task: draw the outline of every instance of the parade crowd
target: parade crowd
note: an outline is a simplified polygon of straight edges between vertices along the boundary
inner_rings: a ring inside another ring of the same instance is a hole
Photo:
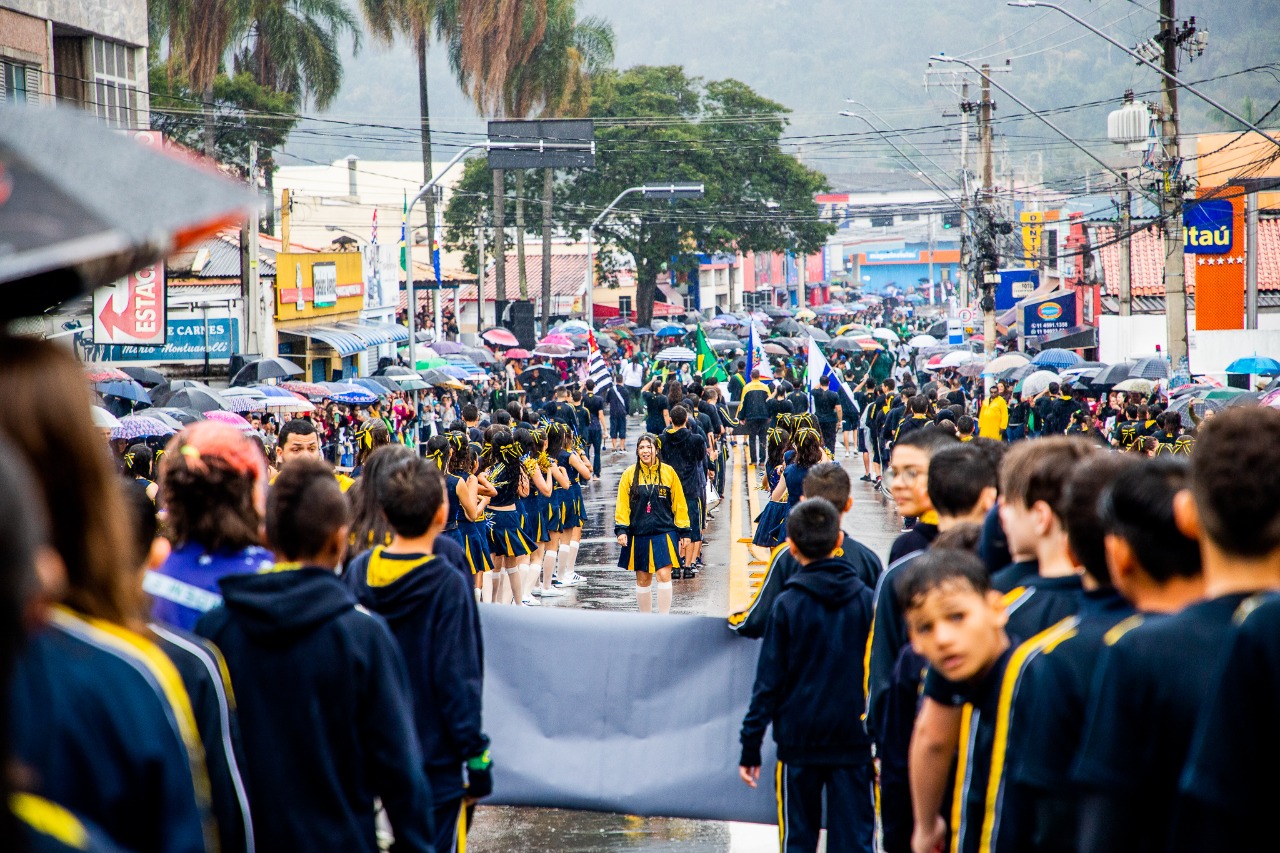
[[[495,766],[483,725],[480,602],[536,606],[584,580],[575,569],[584,527],[608,528],[604,518],[587,518],[582,492],[628,450],[628,417],[642,415],[645,427],[620,478],[614,520],[620,567],[634,572],[639,610],[669,612],[676,581],[708,568],[700,545],[738,452],[768,495],[750,547],[768,571],[748,608],[729,617],[730,630],[761,643],[757,676],[741,731],[740,776],[750,786],[772,771],[783,851],[815,850],[824,811],[828,850],[1271,850],[1264,805],[1276,787],[1250,770],[1280,756],[1275,728],[1280,572],[1280,489],[1265,472],[1280,466],[1280,412],[1262,406],[1189,413],[1189,428],[1160,391],[1093,393],[1058,382],[1032,395],[948,370],[923,371],[908,350],[834,354],[830,376],[807,376],[802,352],[767,363],[724,360],[725,381],[638,353],[587,379],[568,376],[433,399],[419,450],[405,440],[394,400],[349,411],[355,464],[336,468],[325,454],[324,411],[285,420],[259,416],[249,432],[211,419],[190,424],[163,443],[104,447],[80,364],[48,342],[0,337],[0,389],[10,404],[0,416],[4,572],[2,681],[11,849],[132,851],[462,849],[474,804],[491,793]],[[861,490],[881,489],[905,522],[885,564],[840,523]],[[762,740],[771,728],[779,763],[765,769]]]

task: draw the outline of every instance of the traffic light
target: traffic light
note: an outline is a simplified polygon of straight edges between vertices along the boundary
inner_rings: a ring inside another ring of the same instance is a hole
[[[943,215],[942,226],[944,230],[949,230],[955,228],[959,228],[961,224],[961,215],[958,211],[953,213],[946,213]]]

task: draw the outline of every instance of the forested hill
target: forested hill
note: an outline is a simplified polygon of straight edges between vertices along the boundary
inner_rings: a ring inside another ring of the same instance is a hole
[[[795,111],[788,133],[810,165],[836,175],[886,166],[876,153],[829,135],[866,132],[866,124],[838,116],[847,96],[864,101],[897,128],[919,128],[956,121],[940,117],[944,109],[954,113],[956,97],[937,76],[929,91],[923,86],[929,54],[939,52],[999,64],[1011,57],[1013,70],[997,80],[1042,111],[1119,98],[1124,89],[1155,90],[1158,77],[1088,31],[1053,10],[1010,8],[1001,0],[579,0],[580,14],[604,16],[616,29],[617,65],[682,64],[693,74],[715,79],[733,76]],[[1179,16],[1192,16],[1211,33],[1206,55],[1182,67],[1186,79],[1201,80],[1268,63],[1280,63],[1280,0],[1179,0]],[[415,65],[408,49],[370,46],[348,65],[343,90],[330,112],[410,124],[417,113]],[[1128,45],[1154,34],[1159,0],[1056,0]],[[1009,121],[998,126],[997,148],[1007,150],[1005,162],[1020,168],[1040,155],[1049,174],[1073,162],[1068,148],[1042,141],[1050,131],[1032,120]],[[1204,83],[1204,88],[1231,107],[1258,117],[1280,99],[1280,71],[1250,73]],[[483,127],[451,78],[442,48],[433,53],[432,124],[443,131],[478,131]],[[412,140],[331,141],[299,134],[289,149],[315,160],[329,160],[351,152],[370,157],[414,156]],[[1111,103],[1065,111],[1054,118],[1067,130],[1095,146],[1105,142],[1105,122]],[[1193,96],[1182,97],[1185,132],[1229,127]],[[949,152],[942,131],[915,137],[942,160]],[[997,118],[1021,112],[1014,103],[996,92]]]

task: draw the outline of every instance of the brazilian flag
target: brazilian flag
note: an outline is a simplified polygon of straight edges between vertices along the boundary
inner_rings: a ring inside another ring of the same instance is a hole
[[[714,378],[721,382],[727,382],[728,376],[726,371],[718,359],[710,345],[706,336],[699,323],[696,334],[696,373],[703,378]]]

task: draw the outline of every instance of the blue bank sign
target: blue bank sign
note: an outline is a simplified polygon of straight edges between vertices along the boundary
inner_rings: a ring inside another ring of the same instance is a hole
[[[180,362],[204,362],[207,350],[210,362],[228,361],[231,355],[238,352],[239,338],[239,323],[237,318],[210,318],[207,323],[201,318],[171,318],[167,320],[167,343],[160,347],[113,345],[102,347],[98,361],[142,361],[171,363]]]
[[[1233,223],[1234,213],[1232,201],[1226,200],[1205,200],[1188,203],[1184,213],[1184,252],[1196,254],[1225,254],[1230,252],[1233,244]]]

